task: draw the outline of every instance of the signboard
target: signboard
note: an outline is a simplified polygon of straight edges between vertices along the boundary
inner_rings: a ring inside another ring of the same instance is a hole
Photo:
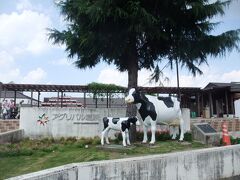
[[[24,136],[32,139],[41,138],[52,138],[71,137],[75,137],[79,138],[84,137],[89,137],[100,136],[103,129],[103,124],[102,119],[107,116],[114,117],[124,117],[126,113],[126,108],[81,108],[65,107],[61,108],[57,107],[21,107],[20,124],[20,129],[24,129]],[[112,134],[110,131],[110,137],[114,137],[114,130]]]
[[[217,132],[211,125],[207,124],[200,124],[196,126],[201,129],[204,133],[216,133]]]

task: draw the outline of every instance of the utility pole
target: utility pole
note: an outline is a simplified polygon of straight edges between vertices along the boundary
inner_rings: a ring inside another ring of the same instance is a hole
[[[177,84],[178,98],[181,103],[181,95],[179,83],[179,72],[178,65],[178,61],[176,58],[176,65],[177,79]]]

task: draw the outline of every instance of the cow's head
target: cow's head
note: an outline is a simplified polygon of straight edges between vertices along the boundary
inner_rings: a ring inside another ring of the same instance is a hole
[[[141,100],[141,95],[139,91],[134,88],[131,88],[128,93],[128,94],[125,98],[125,102],[128,103],[134,103],[135,104],[140,102]]]

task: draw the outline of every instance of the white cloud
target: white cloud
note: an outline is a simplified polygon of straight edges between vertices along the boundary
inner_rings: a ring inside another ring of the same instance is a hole
[[[222,81],[236,82],[240,82],[240,70],[233,70],[233,71],[226,73],[225,72],[222,76]]]
[[[1,77],[0,81],[4,83],[8,83],[12,81],[15,82],[17,82],[19,78],[20,72],[21,71],[17,68],[13,68],[15,69],[9,69],[8,71],[4,71],[0,70],[0,77]]]
[[[108,68],[101,70],[101,72],[100,73],[97,81],[101,83],[112,84],[120,85],[125,86],[127,86],[127,74],[126,72],[122,73],[114,69]]]
[[[46,78],[47,74],[43,69],[39,68],[36,69],[31,71],[24,77],[23,78],[21,83],[38,83],[42,82],[42,80]]]
[[[14,62],[14,59],[10,54],[5,51],[0,51],[0,68],[3,70],[10,67]]]
[[[110,68],[106,68],[102,70],[101,71],[97,81],[101,83],[112,84],[114,84],[124,86],[126,87],[128,83],[128,77],[127,72],[120,72],[115,69]],[[156,84],[150,84],[148,83],[151,72],[145,69],[144,69],[140,71],[139,70],[138,77],[138,85],[141,86],[153,86]]]
[[[219,71],[214,71],[214,70],[210,68],[206,68],[203,72],[204,73],[203,75],[199,75],[195,77],[194,77],[190,75],[181,75],[180,73],[180,86],[183,87],[199,87],[204,88],[208,83],[213,82],[229,83],[232,82],[239,82],[240,72],[240,70],[232,70],[228,72],[223,73]],[[176,86],[177,84],[176,75],[174,75],[169,78],[171,79],[170,86]]]
[[[214,71],[210,68],[204,67],[202,69],[204,73],[203,75],[199,75],[195,77],[191,75],[185,75],[180,73],[180,87],[199,87],[203,88],[210,82],[223,82],[227,83],[232,82],[239,82],[240,72],[240,70],[234,70],[226,73],[216,72]],[[121,73],[115,69],[107,68],[101,71],[98,78],[98,82],[110,84],[109,83],[117,84],[115,85],[127,86],[128,79],[126,71],[125,73]],[[158,86],[158,84],[149,84],[148,80],[152,72],[144,69],[140,71],[139,70],[138,79],[138,85],[141,86]],[[164,74],[171,80],[168,82],[164,82],[164,86],[176,87],[177,86],[177,82],[176,73],[173,71],[169,71]]]
[[[17,53],[28,52],[38,54],[48,50],[52,47],[51,43],[47,39],[47,33],[46,28],[50,27],[52,23],[49,17],[42,13],[35,12],[30,10],[25,10],[20,13],[14,12],[10,14],[0,14],[0,20],[1,24],[0,33],[0,48],[13,53]]]
[[[14,58],[11,55],[4,51],[1,51],[0,54],[0,81],[4,83],[7,83],[12,81],[17,83],[21,82],[22,83],[37,83],[41,82],[46,78],[47,74],[43,69],[40,68],[30,71],[24,78],[20,70],[16,65]]]
[[[15,81],[19,78],[20,70],[17,68],[15,66],[14,58],[8,53],[5,51],[1,51],[0,54],[0,81],[6,83],[10,82],[11,81]]]

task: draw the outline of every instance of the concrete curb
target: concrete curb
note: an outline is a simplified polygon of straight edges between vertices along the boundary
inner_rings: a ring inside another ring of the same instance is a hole
[[[121,159],[113,160],[98,161],[79,163],[75,163],[57,167],[12,178],[10,178],[11,180],[24,179],[71,179],[78,180],[105,179],[138,179],[142,180],[149,179],[153,180],[157,179],[170,180],[182,179],[187,180],[212,180],[240,176],[240,145],[211,148],[164,154]]]

